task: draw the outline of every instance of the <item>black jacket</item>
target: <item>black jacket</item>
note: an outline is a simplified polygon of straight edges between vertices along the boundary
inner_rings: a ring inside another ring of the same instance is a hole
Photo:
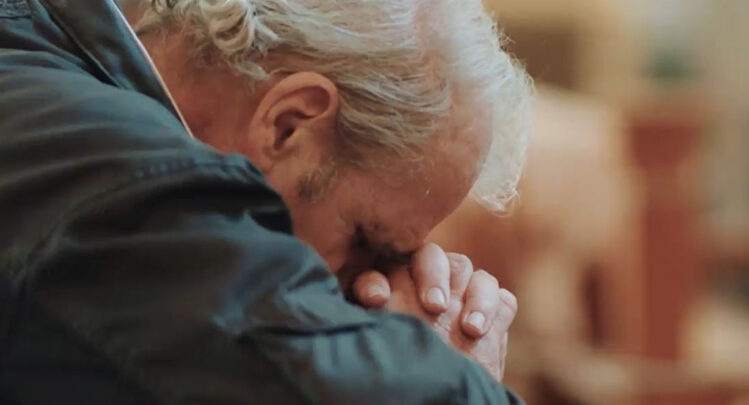
[[[242,156],[220,154],[190,137],[112,0],[0,0],[0,404],[311,404],[513,404],[518,402],[475,363],[446,346],[428,326],[411,317],[361,309],[344,301],[335,278],[314,252],[294,238],[286,207],[256,169]]]

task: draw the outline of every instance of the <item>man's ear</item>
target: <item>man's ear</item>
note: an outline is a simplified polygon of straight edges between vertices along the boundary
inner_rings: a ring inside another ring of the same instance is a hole
[[[320,74],[309,72],[294,73],[277,82],[265,93],[256,110],[250,125],[250,137],[254,138],[256,151],[260,162],[255,162],[268,171],[274,163],[287,157],[292,154],[298,154],[306,158],[313,158],[312,154],[328,148],[335,133],[335,120],[338,112],[339,102],[338,90],[330,80]]]

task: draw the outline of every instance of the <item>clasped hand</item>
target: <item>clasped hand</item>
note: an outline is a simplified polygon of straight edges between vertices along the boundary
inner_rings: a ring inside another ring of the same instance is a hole
[[[420,317],[430,324],[449,344],[481,364],[501,382],[504,372],[504,360],[506,355],[508,331],[517,311],[517,302],[515,296],[507,290],[500,287],[497,279],[484,270],[474,270],[471,260],[464,255],[444,252],[438,245],[429,243],[422,247],[413,257],[411,267],[405,266],[386,273],[376,270],[367,271],[358,276],[353,283],[353,294],[361,305],[371,308],[383,308]]]

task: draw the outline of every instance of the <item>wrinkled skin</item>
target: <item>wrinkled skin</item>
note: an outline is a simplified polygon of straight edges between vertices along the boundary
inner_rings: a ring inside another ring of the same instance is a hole
[[[402,267],[388,273],[386,283],[390,290],[387,298],[382,300],[386,309],[409,314],[422,318],[433,326],[443,339],[487,368],[500,381],[504,373],[504,363],[507,347],[507,333],[517,311],[517,303],[515,298],[509,291],[499,288],[496,278],[482,270],[474,271],[471,261],[465,256],[453,253],[445,253],[436,245],[428,244],[415,255],[412,268]],[[420,297],[418,284],[419,278],[424,275],[433,276],[437,268],[444,267],[444,261],[448,261],[449,271],[448,275],[449,293],[446,307],[437,307],[424,303]],[[372,271],[361,275],[355,284],[355,289],[361,298],[368,287],[380,283],[381,272]],[[480,326],[474,323],[476,311],[484,315],[484,321]]]
[[[273,78],[256,86],[254,92],[248,92],[237,74],[219,66],[197,67],[190,61],[190,43],[175,33],[164,35],[145,35],[141,38],[190,128],[197,138],[223,152],[240,153],[250,158],[282,197],[289,208],[297,236],[318,251],[346,287],[351,287],[354,297],[365,307],[381,307],[418,316],[431,323],[453,346],[482,363],[500,379],[506,344],[505,336],[516,310],[515,298],[509,292],[500,289],[495,278],[482,271],[474,271],[468,259],[451,253],[450,258],[436,245],[424,243],[430,231],[457,207],[468,193],[490,143],[492,130],[488,112],[492,107],[469,102],[454,108],[449,124],[427,144],[421,146],[422,161],[417,165],[409,159],[401,161],[383,153],[367,156],[368,160],[388,170],[369,170],[350,167],[340,168],[333,179],[315,178],[335,159],[336,118],[339,108],[338,90],[334,83],[318,73],[302,72]],[[481,313],[485,322],[477,327],[471,321],[473,313]],[[384,271],[404,262],[412,264],[406,270]]]

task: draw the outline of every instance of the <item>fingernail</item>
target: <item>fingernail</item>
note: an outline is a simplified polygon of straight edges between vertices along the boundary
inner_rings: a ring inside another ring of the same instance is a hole
[[[427,302],[433,305],[437,305],[442,307],[446,307],[446,299],[444,294],[441,289],[436,287],[432,287],[434,288],[429,289],[426,295],[426,302]]]
[[[483,313],[476,311],[477,312],[473,312],[467,317],[466,322],[474,327],[479,331],[483,330],[483,328],[485,321],[485,317]]]
[[[366,290],[366,298],[377,298],[384,297],[385,295],[385,291],[381,286],[377,285],[371,285],[373,286],[369,286]]]

